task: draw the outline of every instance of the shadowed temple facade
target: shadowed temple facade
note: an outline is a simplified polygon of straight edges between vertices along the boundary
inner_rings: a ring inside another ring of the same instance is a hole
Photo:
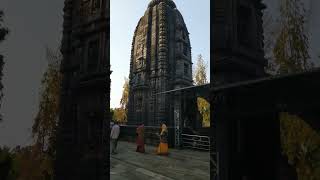
[[[59,122],[57,132],[57,143],[55,167],[55,180],[75,180],[88,179],[97,180],[108,179],[109,175],[109,145],[108,141],[109,135],[109,124],[110,114],[108,110],[110,95],[110,82],[109,33],[109,25],[110,21],[109,16],[109,0],[64,0],[64,12],[63,33],[61,51],[63,58],[61,65],[61,72],[63,76],[61,87]]]
[[[263,11],[266,7],[261,0],[214,0],[214,10],[212,10],[213,18],[213,24],[211,29],[211,33],[213,36],[213,59],[214,57],[213,66],[213,81],[215,85],[218,85],[237,82],[246,80],[250,80],[267,76],[264,69],[267,64],[267,60],[264,57],[264,41],[262,21]]]
[[[146,11],[139,21],[134,33],[132,44],[129,81],[130,86],[128,108],[128,124],[135,125],[141,123],[152,126],[164,121],[169,125],[173,126],[173,113],[174,109],[173,96],[166,94],[159,94],[159,93],[188,86],[192,86],[192,71],[191,48],[188,30],[181,14],[172,0],[152,0],[149,4]]]

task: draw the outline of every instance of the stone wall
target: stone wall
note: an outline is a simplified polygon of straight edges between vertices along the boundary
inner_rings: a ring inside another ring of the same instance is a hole
[[[71,180],[75,179],[79,180],[84,179],[100,180],[109,177],[109,145],[108,141],[109,132],[107,132],[109,124],[110,114],[106,107],[109,107],[110,91],[110,83],[109,34],[110,21],[109,10],[109,0],[96,1],[92,0],[85,1],[75,0],[65,0],[64,12],[63,33],[61,51],[63,58],[61,65],[61,72],[63,76],[61,87],[61,96],[59,122],[57,132],[57,149],[55,165],[55,175],[54,179],[58,180],[65,179]]]

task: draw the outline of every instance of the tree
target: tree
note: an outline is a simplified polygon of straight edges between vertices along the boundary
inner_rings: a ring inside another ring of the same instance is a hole
[[[114,116],[118,121],[125,122],[127,121],[127,108],[129,96],[129,82],[128,78],[125,78],[125,82],[123,86],[122,96],[120,102],[120,108],[116,108],[114,111]]]
[[[318,180],[320,177],[320,142],[320,138],[319,134],[315,131],[300,117],[296,115],[285,112],[281,112],[280,115],[281,141],[281,145],[283,152],[288,158],[289,163],[295,167],[298,175],[298,180]],[[299,132],[296,130],[299,129]]]
[[[121,123],[125,123],[126,121],[126,113],[125,109],[121,108],[115,108],[113,111],[113,115],[112,117],[113,121],[116,121]]]
[[[303,5],[300,0],[281,0],[280,11],[281,16],[279,25],[280,25],[278,37],[277,35],[273,51],[274,61],[272,62],[275,69],[275,74],[283,74],[307,71],[313,67],[313,65],[310,61],[310,57],[308,52],[309,48],[308,36],[306,35],[304,27],[305,23],[305,11]],[[308,124],[304,122],[302,118],[296,115],[285,112],[281,112],[280,115],[280,128],[282,153],[287,156],[290,164],[295,166],[299,180],[310,180],[318,178],[319,179],[320,165],[315,162],[319,162],[320,146],[320,137]]]
[[[53,162],[55,158],[56,148],[55,149],[56,141],[56,131],[58,123],[59,108],[60,94],[60,86],[62,78],[60,71],[60,63],[62,59],[62,56],[59,51],[59,47],[56,51],[46,48],[46,54],[48,62],[48,66],[46,71],[43,76],[41,83],[39,109],[34,121],[32,128],[32,135],[35,140],[35,144],[32,145],[29,150],[25,149],[24,153],[19,156],[21,161],[31,158],[35,159],[35,163],[39,163],[34,167],[38,167],[34,171],[34,173],[38,173],[39,178],[41,179],[47,178],[53,175]],[[27,177],[29,172],[24,172]],[[21,166],[25,166],[23,163]],[[35,172],[38,170],[40,172]]]
[[[202,126],[205,127],[210,127],[210,103],[203,98],[199,97],[198,96],[197,101],[198,110],[202,116]]]
[[[120,102],[121,108],[125,109],[126,110],[127,108],[129,96],[129,82],[128,78],[125,77],[125,82],[123,86],[123,90],[122,95]]]
[[[308,52],[309,48],[309,40],[304,28],[305,24],[305,10],[303,5],[300,0],[281,0],[280,9],[280,17],[279,21],[280,29],[278,37],[276,39],[275,45],[273,49],[274,60],[273,64],[276,68],[276,73],[279,74],[296,72],[300,72],[308,70],[314,66],[309,60],[310,57]]]
[[[48,67],[46,71],[43,75],[40,99],[39,110],[36,116],[32,129],[33,136],[36,140],[36,143],[40,144],[42,151],[47,150],[54,155],[54,149],[53,149],[55,138],[55,133],[58,121],[59,109],[60,85],[62,76],[60,72],[60,64],[62,57],[58,49],[54,51],[48,48],[47,47],[46,51],[48,63]]]
[[[39,144],[35,144],[30,146],[24,147],[14,152],[16,165],[15,165],[18,172],[17,180],[46,180],[53,179],[49,177],[51,176],[52,178],[53,170],[52,165],[52,161],[47,154],[48,153],[42,152],[41,147]]]
[[[9,32],[8,28],[6,28],[3,24],[4,20],[3,19],[4,13],[1,9],[0,11],[0,43],[5,40],[5,39]],[[2,81],[3,73],[3,69],[5,62],[4,64],[4,59],[3,55],[0,54],[0,106],[1,108],[3,93],[3,86]],[[0,121],[2,121],[2,117],[0,113]]]
[[[265,57],[268,61],[268,63],[265,69],[267,73],[274,74],[275,72],[275,67],[274,61],[273,48],[275,44],[275,39],[274,37],[279,30],[279,27],[274,20],[272,16],[272,13],[267,9],[266,9],[263,14],[263,22],[264,40],[264,47]]]
[[[3,180],[12,180],[16,179],[17,175],[17,169],[15,168],[15,164],[14,160],[15,156],[14,153],[10,152],[10,149],[7,147],[0,147],[0,179]]]
[[[202,85],[208,83],[207,80],[207,73],[206,75],[207,65],[204,61],[201,54],[199,55],[198,56],[197,62],[194,75],[193,80],[194,78],[194,84],[197,85]]]
[[[204,61],[201,54],[199,55],[198,56],[197,63],[196,65],[194,77],[194,84],[197,85],[202,85],[208,83],[207,80],[207,73],[206,75],[207,66],[204,62]],[[198,111],[199,111],[202,117],[202,125],[206,127],[210,127],[210,105],[204,98],[198,97],[197,100]]]

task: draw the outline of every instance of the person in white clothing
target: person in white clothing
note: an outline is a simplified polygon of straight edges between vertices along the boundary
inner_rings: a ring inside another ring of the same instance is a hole
[[[117,121],[115,121],[115,123],[112,128],[111,130],[110,137],[112,145],[112,152],[110,153],[114,154],[117,154],[116,150],[117,146],[118,139],[120,132],[120,128]]]

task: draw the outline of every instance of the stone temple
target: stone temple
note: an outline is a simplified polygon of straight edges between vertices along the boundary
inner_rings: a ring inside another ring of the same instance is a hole
[[[140,19],[134,33],[132,44],[129,81],[130,86],[128,108],[128,124],[135,125],[141,123],[152,126],[164,121],[169,125],[173,125],[173,115],[174,111],[172,95],[164,94],[160,94],[163,92],[188,86],[192,86],[192,67],[191,48],[188,30],[181,14],[172,0],[152,0],[149,4],[144,14]]]

